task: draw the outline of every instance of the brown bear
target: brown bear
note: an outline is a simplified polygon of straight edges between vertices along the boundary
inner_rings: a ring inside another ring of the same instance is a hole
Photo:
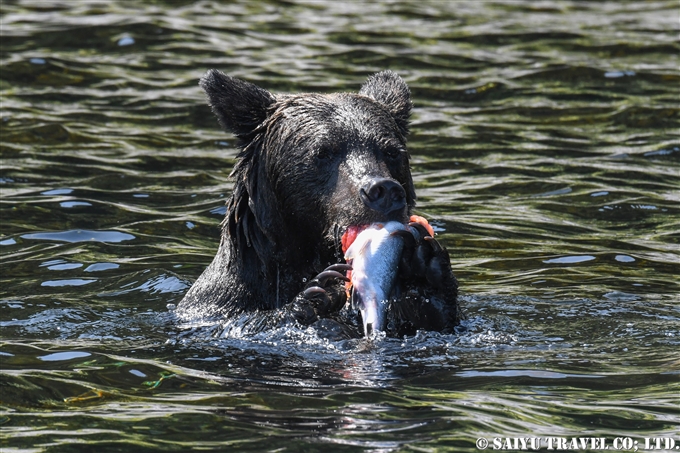
[[[341,237],[349,226],[392,221],[408,223],[416,200],[406,145],[412,102],[407,84],[391,70],[372,75],[357,93],[275,95],[253,84],[211,70],[199,81],[221,126],[239,138],[241,151],[232,173],[235,183],[223,223],[220,245],[214,260],[193,285],[178,306],[178,314],[184,318],[209,317],[245,317],[257,330],[292,322],[332,331],[343,336],[361,336],[359,316],[347,303],[344,271],[348,269],[341,250]],[[414,224],[419,234],[405,244],[399,264],[398,275],[387,310],[385,331],[392,336],[412,335],[417,329],[451,331],[459,322],[456,280],[452,272],[448,253],[422,226]]]

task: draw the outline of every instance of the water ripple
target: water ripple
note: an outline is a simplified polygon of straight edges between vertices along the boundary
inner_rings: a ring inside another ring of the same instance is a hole
[[[678,432],[680,318],[679,305],[680,158],[678,84],[677,2],[297,2],[270,1],[125,3],[117,1],[42,2],[3,2],[0,91],[2,95],[0,313],[3,392],[1,418],[7,451],[38,449],[61,451],[79,443],[101,451],[183,451],[188,449],[256,451],[390,451],[405,450],[476,451],[475,438],[544,436],[669,437]],[[267,333],[250,331],[239,320],[178,324],[171,309],[214,256],[238,148],[233,137],[220,131],[196,82],[204,70],[215,67],[278,92],[356,91],[368,74],[388,68],[398,71],[411,87],[414,103],[410,147],[419,213],[431,220],[460,280],[467,317],[454,336],[423,332],[405,339],[330,341],[312,329],[287,326]]]

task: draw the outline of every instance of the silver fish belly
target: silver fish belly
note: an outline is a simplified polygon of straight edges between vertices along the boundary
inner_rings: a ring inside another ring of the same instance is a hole
[[[403,239],[397,235],[391,235],[396,231],[409,229],[410,227],[395,221],[384,224],[373,224],[359,234],[345,253],[345,260],[352,265],[352,292],[351,299],[353,308],[360,308],[366,337],[370,337],[384,329],[385,316],[388,304],[388,300],[394,284],[403,247]]]

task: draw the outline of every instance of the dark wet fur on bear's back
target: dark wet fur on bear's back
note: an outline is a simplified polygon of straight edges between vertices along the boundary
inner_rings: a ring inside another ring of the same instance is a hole
[[[220,245],[215,259],[188,292],[179,307],[184,316],[233,316],[257,311],[275,321],[293,316],[298,322],[305,317],[296,312],[311,313],[300,294],[314,277],[333,263],[343,262],[339,239],[347,226],[394,220],[406,223],[415,203],[415,193],[409,167],[406,139],[411,105],[409,89],[397,75],[388,71],[372,76],[359,93],[273,95],[264,89],[212,70],[200,81],[220,124],[239,138],[241,149],[238,162],[232,173],[235,183],[227,208]],[[438,316],[436,331],[457,324],[456,286],[452,273]],[[376,181],[399,188],[393,199],[366,200],[366,187]],[[394,297],[419,297],[418,293],[443,291],[405,281]],[[418,303],[409,303],[394,311],[393,316],[421,317],[436,304],[418,308]],[[326,283],[331,294],[340,294],[341,280]],[[318,301],[310,300],[309,304],[316,317],[326,317],[318,307]]]

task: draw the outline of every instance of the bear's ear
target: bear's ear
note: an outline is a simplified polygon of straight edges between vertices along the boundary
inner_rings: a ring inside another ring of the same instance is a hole
[[[412,105],[409,88],[401,77],[392,71],[387,70],[375,74],[368,79],[361,89],[359,93],[360,94],[370,97],[384,105],[392,114],[403,134],[407,136],[408,130],[408,120],[410,116]]]
[[[217,117],[222,127],[240,137],[245,139],[259,125],[268,117],[268,107],[275,102],[274,96],[267,91],[253,84],[228,76],[217,70],[211,68],[200,80],[199,85],[207,94],[210,106]]]

